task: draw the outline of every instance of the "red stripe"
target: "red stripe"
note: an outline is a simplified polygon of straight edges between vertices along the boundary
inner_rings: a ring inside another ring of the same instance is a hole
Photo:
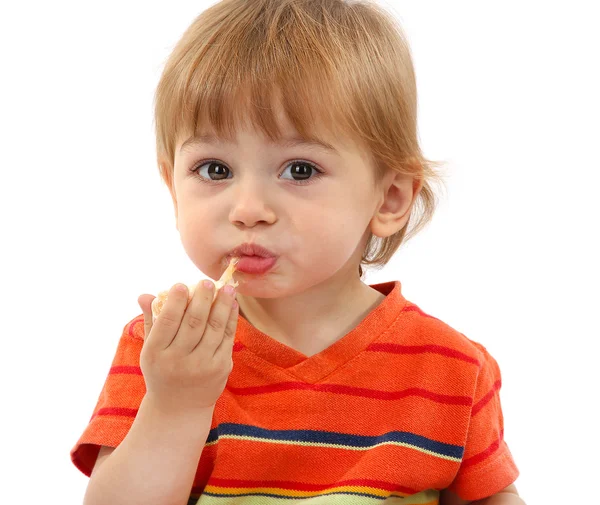
[[[381,400],[395,400],[404,398],[410,396],[420,396],[440,403],[471,406],[472,402],[471,398],[466,396],[455,396],[438,394],[421,388],[410,388],[400,391],[390,392],[333,384],[308,384],[300,382],[286,382],[284,383],[272,384],[268,385],[242,388],[238,388],[227,386],[228,390],[235,394],[246,395],[266,394],[289,390],[310,390],[318,392],[325,392],[355,396],[359,396]]]
[[[92,419],[98,416],[104,416],[113,415],[127,417],[136,417],[138,410],[136,409],[114,407],[110,408],[102,408],[97,411],[92,417]]]
[[[142,375],[141,367],[137,366],[112,366],[109,372],[109,376],[111,374],[125,374]]]
[[[390,343],[375,343],[366,348],[367,351],[377,351],[398,354],[412,354],[431,353],[443,355],[443,356],[455,358],[480,366],[480,362],[476,359],[454,349],[434,344],[414,346],[410,346]]]
[[[409,304],[404,307],[402,311],[405,312],[414,311],[425,317],[434,319],[438,321],[443,322],[442,321],[435,317],[428,314],[421,310],[418,306]]]
[[[472,416],[476,415],[493,397],[496,392],[500,389],[501,385],[501,381],[499,380],[494,383],[491,390],[477,403],[473,407],[472,412]]]
[[[131,322],[128,329],[128,335],[132,337],[137,338],[136,332],[139,331],[136,327],[141,324],[142,328],[141,329],[141,333],[142,337],[145,333],[143,326],[144,326],[144,319],[143,314],[139,316],[138,316],[133,320]]]
[[[462,461],[461,465],[463,468],[469,466],[479,463],[490,457],[499,447],[501,442],[503,439],[503,430],[502,430],[498,439],[491,444],[487,449],[482,452]]]
[[[382,481],[363,479],[355,479],[340,481],[329,484],[312,484],[303,482],[289,481],[261,481],[229,479],[224,479],[211,477],[207,484],[219,487],[248,488],[254,488],[271,487],[307,491],[324,491],[333,488],[343,486],[366,486],[389,491],[397,491],[409,494],[414,494],[418,490]]]

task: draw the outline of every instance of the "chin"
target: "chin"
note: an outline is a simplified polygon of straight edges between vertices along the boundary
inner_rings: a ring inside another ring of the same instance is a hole
[[[262,289],[258,288],[242,288],[241,284],[236,290],[238,296],[245,297],[260,299],[275,299],[280,297],[282,293],[276,292],[270,288],[266,288]]]
[[[240,272],[236,272],[235,279],[239,284],[235,291],[240,295],[249,297],[270,299],[288,295],[289,287],[287,284],[283,285],[276,277],[268,274],[261,275],[247,274]]]

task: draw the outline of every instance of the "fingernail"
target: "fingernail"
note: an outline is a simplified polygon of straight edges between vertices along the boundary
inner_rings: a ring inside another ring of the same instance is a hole
[[[204,287],[208,289],[208,290],[212,290],[213,289],[213,285],[211,281],[207,280],[206,279],[203,283]]]
[[[234,287],[230,285],[226,285],[224,288],[224,291],[226,294],[233,295],[234,291],[235,291]]]

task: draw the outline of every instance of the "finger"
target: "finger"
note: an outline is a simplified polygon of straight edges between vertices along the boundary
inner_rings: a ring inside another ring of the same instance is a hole
[[[167,348],[171,343],[178,333],[184,312],[188,302],[188,288],[183,284],[175,284],[169,291],[167,300],[162,310],[154,322],[148,337],[146,345],[156,350],[162,350]]]
[[[215,358],[223,354],[223,359],[227,357],[231,358],[234,344],[238,321],[239,311],[239,306],[236,302],[231,310],[229,319],[226,326],[223,338],[221,342],[215,351]]]
[[[186,354],[188,354],[196,347],[203,337],[207,323],[214,297],[214,285],[212,281],[208,281],[211,287],[206,287],[203,281],[199,283],[194,291],[192,298],[184,315],[179,331],[175,340],[171,343],[170,348],[177,349]]]
[[[200,351],[210,356],[214,355],[216,349],[221,343],[229,318],[235,295],[235,289],[231,295],[224,290],[231,286],[226,286],[219,291],[211,309],[204,334],[200,342],[193,351]]]

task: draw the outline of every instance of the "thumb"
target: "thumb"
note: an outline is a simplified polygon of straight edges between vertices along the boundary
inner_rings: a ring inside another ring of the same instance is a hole
[[[138,303],[143,312],[144,319],[144,323],[145,341],[148,337],[153,324],[152,317],[152,313],[151,306],[152,302],[156,297],[152,295],[147,294],[143,294],[138,297]]]

